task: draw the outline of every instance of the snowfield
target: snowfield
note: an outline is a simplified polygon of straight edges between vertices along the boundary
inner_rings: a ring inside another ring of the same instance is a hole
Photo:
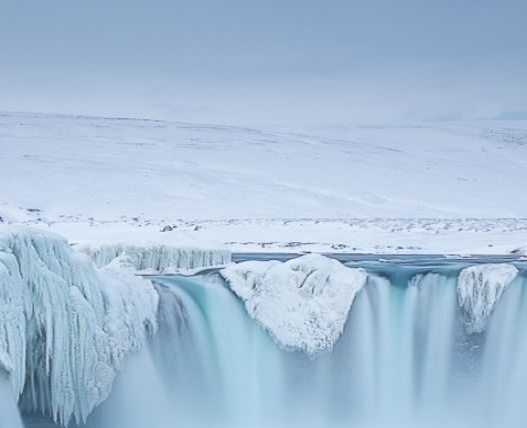
[[[424,124],[292,130],[271,130],[135,119],[120,119],[34,114],[4,113],[0,115],[0,219],[5,223],[25,223],[60,233],[74,243],[126,243],[132,245],[154,244],[203,248],[220,247],[238,251],[447,252],[510,252],[527,244],[527,201],[521,193],[527,179],[527,121]],[[159,232],[170,225],[171,232]]]

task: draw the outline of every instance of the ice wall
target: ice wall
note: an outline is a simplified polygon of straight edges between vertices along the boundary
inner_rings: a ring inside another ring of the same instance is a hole
[[[468,333],[479,333],[484,331],[489,320],[497,304],[500,300],[505,289],[511,284],[518,274],[518,269],[514,266],[510,264],[484,264],[463,269],[460,274],[458,280],[458,300],[465,316],[465,326]]]
[[[10,226],[0,229],[0,365],[9,375],[12,386],[23,409],[49,415],[57,422],[66,425],[73,419],[79,422],[84,421],[94,408],[108,397],[115,377],[125,355],[142,347],[150,330],[155,331],[158,296],[150,282],[136,277],[122,270],[111,268],[97,270],[87,256],[72,249],[66,241],[59,236],[34,229]]]
[[[263,262],[251,261],[230,265],[219,272],[233,290],[245,302],[245,306],[250,316],[266,329],[280,346],[289,350],[300,350],[312,357],[331,349],[342,333],[351,306],[356,294],[366,283],[367,275],[364,270],[347,268],[339,262],[320,255],[311,254],[282,263],[277,261]]]
[[[231,261],[231,255],[230,251],[223,249],[212,249],[190,248],[153,244],[138,245],[123,243],[115,244],[101,244],[79,245],[77,249],[89,255],[98,267],[102,267],[117,262],[124,266],[140,271],[148,270],[158,272],[166,272],[178,269],[193,269],[197,268],[224,265]]]

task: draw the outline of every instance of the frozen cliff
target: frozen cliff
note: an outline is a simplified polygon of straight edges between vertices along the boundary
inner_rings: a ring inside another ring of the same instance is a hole
[[[0,229],[0,366],[7,374],[22,409],[50,415],[56,421],[65,425],[72,420],[83,422],[94,408],[108,397],[115,377],[125,355],[142,347],[149,332],[156,330],[156,315],[158,296],[151,283],[118,269],[108,268],[97,270],[87,256],[72,249],[64,239],[56,235],[29,228],[7,226]]]
[[[138,271],[147,271],[163,273],[171,272],[180,269],[192,269],[222,265],[229,263],[231,259],[230,251],[223,249],[212,249],[187,247],[180,247],[158,244],[138,244],[119,243],[115,244],[85,244],[77,246],[79,250],[89,255],[99,268],[117,262],[122,266],[128,267]]]

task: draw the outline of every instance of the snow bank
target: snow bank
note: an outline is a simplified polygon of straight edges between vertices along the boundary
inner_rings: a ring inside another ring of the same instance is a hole
[[[232,290],[244,301],[248,314],[265,328],[280,346],[288,350],[300,350],[312,357],[331,349],[342,333],[352,303],[356,294],[366,283],[367,275],[364,270],[347,268],[338,261],[318,255],[311,254],[285,262],[271,261],[267,262],[251,261],[230,265],[219,272]]]
[[[130,352],[141,348],[149,331],[155,330],[158,296],[150,282],[133,276],[125,271],[110,268],[97,271],[87,256],[73,250],[60,236],[34,229],[19,227],[6,227],[0,230],[0,366],[8,372],[10,381],[23,409],[51,415],[56,422],[66,425],[73,419],[78,422],[85,421],[90,412],[109,396],[113,381],[124,357]]]
[[[508,264],[486,264],[484,265],[472,266],[461,271],[458,280],[458,300],[465,316],[465,326],[468,333],[479,333],[485,330],[487,323],[491,316],[505,289],[511,284],[518,274],[518,270],[515,266]]]
[[[117,243],[119,244],[99,244],[79,245],[78,249],[90,256],[97,266],[101,267],[117,263],[122,266],[131,268],[139,271],[160,272],[158,273],[172,272],[178,269],[192,269],[222,265],[228,264],[231,260],[231,251],[220,249],[182,248],[157,244],[134,245],[136,244]]]

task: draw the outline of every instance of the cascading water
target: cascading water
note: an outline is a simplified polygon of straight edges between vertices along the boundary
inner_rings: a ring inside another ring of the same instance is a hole
[[[448,261],[431,267],[426,265],[349,263],[351,267],[365,266],[369,273],[367,285],[355,296],[343,334],[330,352],[311,358],[302,353],[282,350],[265,330],[249,317],[244,306],[215,271],[195,277],[159,277],[154,279],[160,297],[158,333],[146,348],[130,358],[118,377],[111,396],[87,421],[90,428],[307,427],[454,427],[513,428],[527,426],[527,409],[523,402],[527,396],[527,279],[523,271],[505,289],[495,307],[489,306],[491,315],[483,332],[471,331],[467,314],[459,300],[458,281],[460,269],[470,265],[470,261],[456,263]]]

